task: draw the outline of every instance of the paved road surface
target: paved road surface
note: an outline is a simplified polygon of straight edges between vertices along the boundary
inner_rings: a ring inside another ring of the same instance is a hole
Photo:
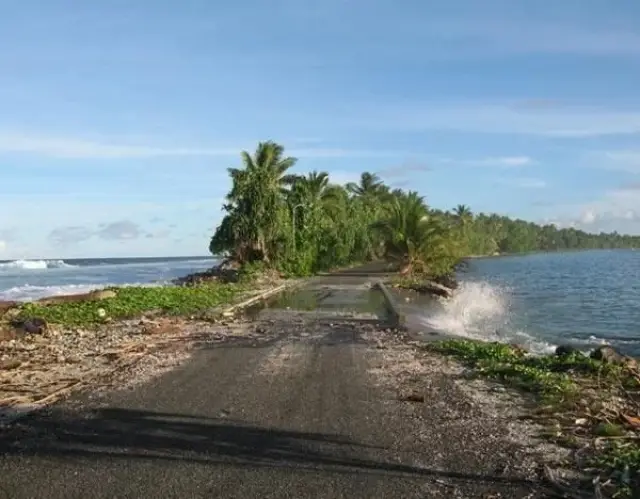
[[[23,427],[0,441],[0,499],[173,498],[313,498],[544,497],[536,491],[536,485],[517,471],[520,449],[498,437],[500,421],[485,422],[463,399],[446,376],[434,376],[422,385],[427,399],[423,405],[399,401],[395,392],[379,384],[369,370],[379,364],[383,351],[368,336],[379,327],[373,320],[354,321],[335,318],[333,310],[315,314],[271,310],[265,311],[259,320],[266,336],[263,343],[237,341],[213,345],[197,352],[189,363],[132,391],[115,392],[103,398],[59,407],[23,422]],[[314,280],[316,289],[352,287],[353,296],[366,292],[358,287],[368,280],[367,276],[344,276]]]

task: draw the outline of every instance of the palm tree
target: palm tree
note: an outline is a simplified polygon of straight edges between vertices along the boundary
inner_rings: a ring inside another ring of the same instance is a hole
[[[473,220],[473,214],[470,208],[467,205],[461,204],[454,209],[454,215],[460,225],[464,226]]]
[[[288,202],[291,210],[294,234],[298,227],[307,225],[313,236],[315,236],[325,215],[335,211],[339,206],[338,201],[339,191],[329,183],[329,173],[313,171],[304,176],[297,176],[292,185],[288,198]],[[301,208],[300,212],[297,208]]]
[[[308,207],[321,207],[335,198],[336,192],[329,182],[329,173],[313,171],[304,176],[297,176],[293,183],[291,191],[290,200],[305,204]]]
[[[347,191],[356,196],[364,198],[374,198],[380,195],[385,189],[384,184],[378,176],[369,172],[365,172],[361,174],[359,185],[350,181],[346,186]]]
[[[411,190],[407,195],[396,197],[392,202],[386,217],[372,224],[372,228],[381,234],[384,244],[386,258],[401,266],[401,273],[428,273],[436,275],[448,272],[456,259],[446,225],[438,217],[432,216],[424,202],[424,198]]]
[[[243,168],[228,168],[232,181],[232,187],[227,197],[227,203],[224,208],[228,213],[218,228],[211,242],[213,248],[233,253],[240,263],[257,260],[269,262],[271,258],[285,208],[285,197],[295,176],[285,174],[296,162],[296,158],[284,157],[284,147],[271,141],[259,143],[253,156],[244,150],[241,154]]]

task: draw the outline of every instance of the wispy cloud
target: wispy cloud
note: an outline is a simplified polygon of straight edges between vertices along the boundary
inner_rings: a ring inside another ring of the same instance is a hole
[[[114,241],[137,239],[143,236],[144,232],[137,223],[127,220],[120,220],[108,223],[99,224],[97,230],[86,226],[70,226],[58,227],[52,230],[48,235],[48,239],[53,245],[63,247],[83,242],[95,237],[105,240]]]
[[[616,170],[640,174],[640,150],[620,150],[616,151],[607,151],[600,153],[589,154],[591,159],[593,166],[612,170]]]
[[[377,171],[376,174],[386,179],[402,178],[412,174],[423,173],[433,170],[431,166],[425,162],[420,160],[408,160],[396,166],[392,166]]]
[[[80,139],[4,133],[0,133],[0,153],[19,153],[32,154],[54,158],[75,159],[125,159],[163,157],[212,156],[229,157],[238,156],[242,150],[252,151],[256,145],[248,143],[227,147],[214,148],[210,147],[163,147],[114,143],[109,141],[94,141]],[[396,157],[407,153],[402,151],[349,149],[345,148],[293,148],[286,151],[290,156],[313,158],[356,158],[379,157]]]
[[[478,166],[497,167],[510,168],[527,166],[536,163],[531,157],[525,156],[507,156],[505,157],[492,157],[458,161],[458,163],[471,166]]]
[[[473,158],[439,158],[432,160],[434,165],[455,166],[480,167],[515,169],[536,164],[536,161],[532,158],[528,156],[494,156],[496,157]]]
[[[63,227],[58,227],[54,229],[49,233],[48,238],[53,245],[60,246],[65,246],[85,241],[89,239],[94,235],[94,231],[87,227],[81,226],[67,226]]]
[[[532,135],[559,138],[581,138],[614,135],[640,134],[640,110],[618,110],[579,106],[567,107],[523,107],[517,103],[495,104],[473,103],[444,105],[436,103],[416,103],[408,105],[404,104],[381,106],[364,111],[352,122],[352,126],[378,130],[411,131],[444,130],[488,134],[503,134]]]
[[[609,30],[596,27],[590,29],[584,26],[578,26],[551,20],[541,20],[497,16],[492,19],[477,19],[473,21],[459,20],[451,22],[442,22],[431,32],[434,36],[456,40],[460,42],[453,50],[466,51],[476,55],[523,54],[556,54],[598,56],[617,56],[628,57],[640,55],[640,34],[635,30]]]

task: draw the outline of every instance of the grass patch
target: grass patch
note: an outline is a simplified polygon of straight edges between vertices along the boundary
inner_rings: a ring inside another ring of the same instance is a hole
[[[25,319],[31,317],[40,317],[51,323],[69,326],[88,326],[103,323],[105,318],[120,319],[135,317],[153,310],[158,310],[167,315],[188,315],[231,302],[249,288],[236,284],[228,284],[208,283],[190,287],[174,286],[109,288],[117,293],[116,297],[97,301],[86,301],[44,305],[29,303],[22,306],[18,319]],[[100,309],[105,312],[102,316]]]
[[[477,375],[500,381],[508,385],[534,394],[543,409],[538,413],[548,425],[545,435],[564,445],[588,449],[588,464],[599,471],[602,483],[609,479],[615,487],[611,497],[630,497],[630,490],[640,490],[640,376],[637,371],[592,359],[579,352],[574,352],[565,356],[550,355],[542,356],[531,356],[517,347],[500,343],[488,343],[469,340],[447,340],[426,345],[427,349],[453,357],[472,367]]]

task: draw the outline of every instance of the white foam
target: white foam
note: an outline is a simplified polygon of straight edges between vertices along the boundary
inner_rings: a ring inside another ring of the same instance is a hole
[[[509,290],[500,288],[485,282],[463,282],[456,291],[451,299],[442,301],[441,306],[433,314],[421,316],[419,320],[422,326],[442,334],[486,341],[492,341],[511,342],[520,344],[533,353],[549,353],[554,351],[555,346],[532,336],[526,332],[514,329],[509,324],[510,315]]]
[[[39,286],[27,285],[15,287],[6,290],[0,291],[0,301],[6,300],[10,301],[27,302],[47,297],[69,295],[83,294],[92,291],[109,287],[129,287],[133,286],[140,287],[151,287],[169,285],[168,283],[162,282],[156,283],[134,283],[117,285],[107,284],[88,284],[49,286]]]
[[[75,267],[75,266],[68,264],[62,260],[17,260],[0,264],[0,270],[41,270],[56,268],[66,268]]]
[[[39,286],[25,285],[8,289],[0,292],[0,300],[19,301],[31,301],[46,297],[55,296],[80,294],[105,287],[105,285],[71,285],[49,286]]]

